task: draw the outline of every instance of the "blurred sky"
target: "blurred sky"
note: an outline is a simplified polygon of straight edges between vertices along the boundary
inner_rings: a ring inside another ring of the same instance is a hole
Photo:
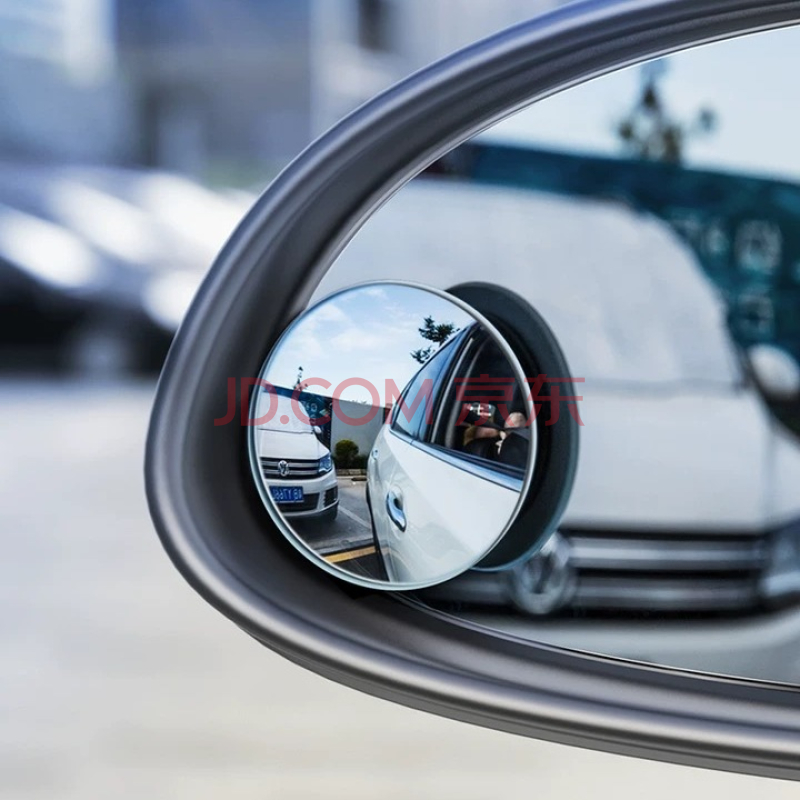
[[[692,120],[701,108],[708,107],[717,112],[718,129],[710,135],[692,140],[687,149],[686,164],[789,177],[800,178],[800,149],[797,144],[800,115],[797,76],[792,67],[800,50],[800,28],[769,32],[696,48],[668,58],[663,87],[668,108],[679,118]],[[498,124],[483,136],[568,150],[614,155],[620,154],[620,142],[614,131],[615,124],[631,108],[641,82],[640,65],[595,80],[542,101]]]

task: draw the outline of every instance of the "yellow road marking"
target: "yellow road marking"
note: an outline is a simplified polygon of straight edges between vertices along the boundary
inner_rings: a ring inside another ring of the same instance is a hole
[[[375,554],[376,550],[374,546],[370,546],[359,549],[347,551],[326,556],[325,559],[328,563],[337,563],[367,556]]]

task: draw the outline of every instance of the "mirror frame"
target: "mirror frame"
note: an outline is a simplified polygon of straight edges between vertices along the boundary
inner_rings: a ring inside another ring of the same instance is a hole
[[[800,689],[637,664],[504,637],[423,608],[399,596],[352,587],[313,567],[274,527],[251,480],[245,427],[212,423],[226,414],[228,378],[254,376],[283,330],[303,310],[326,269],[368,216],[415,174],[469,137],[528,103],[610,71],[694,45],[800,22],[800,0],[594,0],[571,4],[478,43],[414,75],[365,104],[305,150],[260,197],[223,250],[201,288],[175,340],[160,381],[147,443],[146,482],[151,513],[166,551],[191,585],[212,605],[260,642],[306,668],[369,694],[467,722],[547,740],[633,756],[783,778],[800,778]]]

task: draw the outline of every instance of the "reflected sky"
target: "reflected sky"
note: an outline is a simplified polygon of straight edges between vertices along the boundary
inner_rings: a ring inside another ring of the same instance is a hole
[[[469,315],[449,301],[422,289],[388,284],[356,288],[339,294],[315,307],[294,325],[270,360],[265,377],[272,385],[294,387],[301,366],[304,382],[321,377],[332,384],[329,388],[313,383],[308,389],[329,397],[342,381],[355,377],[365,379],[377,389],[381,403],[385,403],[385,384],[387,378],[393,379],[398,389],[402,389],[421,365],[411,357],[411,352],[429,345],[418,332],[426,316],[432,316],[437,323],[450,322],[460,329],[473,322]],[[370,393],[365,387],[357,385],[342,391],[341,398],[370,402]]]
[[[689,50],[666,59],[667,73],[662,82],[667,108],[680,119],[692,120],[701,108],[709,107],[717,113],[718,126],[712,135],[690,140],[684,161],[691,166],[702,166],[800,179],[800,150],[797,145],[800,117],[796,76],[800,43],[800,27],[758,34]],[[641,66],[637,66],[608,75],[540,102],[493,127],[483,138],[609,155],[620,155],[620,145],[613,128],[632,106],[640,86]]]

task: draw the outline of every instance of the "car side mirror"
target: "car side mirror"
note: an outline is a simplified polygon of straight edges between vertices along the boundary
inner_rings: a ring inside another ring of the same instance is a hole
[[[224,248],[196,296],[174,342],[159,383],[147,442],[146,485],[151,515],[167,554],[194,589],[245,633],[303,667],[367,693],[458,720],[533,737],[638,757],[785,778],[800,778],[800,701],[795,687],[694,672],[601,655],[591,646],[575,649],[492,629],[422,604],[416,597],[346,580],[302,553],[253,476],[252,403],[264,364],[294,322],[336,291],[376,277],[381,264],[397,253],[387,248],[360,276],[337,273],[338,286],[323,282],[331,265],[366,221],[405,183],[472,136],[520,108],[626,66],[702,44],[800,23],[800,3],[783,0],[644,0],[599,2],[575,2],[468,48],[414,75],[361,107],[306,149],[265,191]],[[433,244],[457,249],[461,257],[428,269],[413,247],[392,278],[407,282],[409,269],[427,269],[425,284],[465,302],[495,328],[530,377],[525,360],[539,357],[529,335],[535,314],[503,326],[516,301],[515,282],[540,267],[525,247],[514,250],[515,278],[500,285],[505,264],[496,257],[503,234],[487,211],[483,219],[490,229],[479,276],[463,274],[470,250],[460,229]],[[522,506],[545,527],[558,520],[575,463],[566,439],[537,440],[536,471]],[[756,224],[734,243],[754,282],[769,275],[779,244],[768,225]],[[706,583],[718,584],[713,525],[705,524],[701,546],[667,547],[672,565],[694,557],[714,571]],[[531,539],[508,537],[509,529],[476,566],[489,570],[530,554]],[[789,390],[797,382],[781,360],[755,353],[754,368],[764,385]],[[585,245],[591,231],[576,224],[548,252],[559,259],[579,248],[594,265],[602,258]],[[527,584],[541,583],[562,561],[562,548],[551,545],[521,571]],[[756,580],[738,565],[764,553],[727,538],[728,571],[750,587]],[[608,562],[620,548],[583,536],[583,559]],[[720,259],[732,250],[728,237],[708,227],[700,244]],[[389,521],[402,533],[405,495],[389,492],[383,500]],[[577,319],[593,318],[593,296],[609,285],[595,277],[584,286],[589,300],[573,311]],[[630,559],[648,570],[660,548],[647,537]],[[695,443],[677,435],[663,438],[688,464]],[[317,446],[311,469],[325,475],[332,455]],[[706,479],[718,488],[729,478],[726,470],[708,471]],[[291,472],[293,459],[282,457],[268,469]],[[662,597],[681,589],[681,581],[662,581]],[[279,493],[274,503],[297,503],[299,496]],[[625,456],[635,470],[640,453],[635,446]],[[648,398],[638,404],[639,419],[647,422]],[[594,490],[603,491],[602,457]],[[623,247],[642,242],[634,236],[616,242]],[[609,211],[594,227],[601,230],[613,215]],[[568,305],[570,284],[565,283],[561,306]],[[507,215],[521,214],[516,202],[507,206]],[[571,330],[554,326],[560,342]],[[453,164],[438,165],[445,181]],[[627,542],[636,531],[628,528],[618,538]],[[659,177],[679,165],[659,165]],[[691,337],[679,324],[670,333]],[[654,491],[647,501],[656,506],[661,496]],[[550,277],[562,277],[556,260]],[[611,426],[607,447],[617,445]],[[463,500],[457,493],[442,506]]]

